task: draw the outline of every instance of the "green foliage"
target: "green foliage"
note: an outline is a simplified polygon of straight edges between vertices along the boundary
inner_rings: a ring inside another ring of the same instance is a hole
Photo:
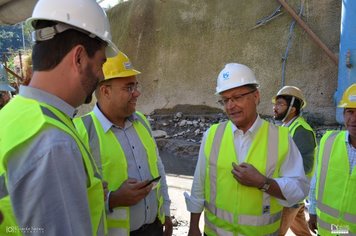
[[[19,67],[19,53],[21,52],[22,56],[30,53],[31,43],[31,34],[32,28],[30,25],[23,22],[12,26],[6,25],[0,25],[0,62],[7,65],[6,66],[10,69],[16,73],[21,76],[21,71]],[[10,74],[8,74],[9,82],[15,82],[16,78]]]
[[[29,48],[31,43],[31,39],[30,35],[31,27],[28,25],[24,23],[20,23],[15,25],[10,26],[6,25],[0,25],[0,54],[7,54],[11,52],[12,51],[24,50],[24,46],[25,44],[25,48]]]

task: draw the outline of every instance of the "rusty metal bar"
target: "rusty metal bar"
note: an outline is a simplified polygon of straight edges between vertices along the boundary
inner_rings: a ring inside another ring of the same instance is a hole
[[[14,76],[19,80],[22,81],[23,80],[21,76],[18,75],[10,69],[5,65],[4,66],[5,70],[9,73]]]
[[[337,65],[338,65],[338,59],[336,55],[322,42],[319,38],[309,27],[295,12],[286,2],[285,0],[277,0],[286,10],[297,22],[309,35],[312,39],[318,46],[322,48],[332,61]]]

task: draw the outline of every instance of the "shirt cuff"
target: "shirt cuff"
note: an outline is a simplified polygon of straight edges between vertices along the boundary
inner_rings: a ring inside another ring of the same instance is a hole
[[[199,199],[192,197],[194,196],[188,196],[190,195],[186,192],[184,192],[184,194],[187,210],[192,213],[199,213],[203,212],[204,208],[204,199]]]
[[[170,216],[170,200],[169,202],[165,202],[163,207],[164,207],[165,216]]]

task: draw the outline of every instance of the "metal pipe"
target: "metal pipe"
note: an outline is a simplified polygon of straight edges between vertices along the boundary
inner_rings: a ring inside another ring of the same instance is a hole
[[[336,55],[322,42],[319,38],[308,26],[295,12],[286,2],[285,0],[277,0],[286,10],[297,22],[307,33],[318,46],[322,48],[332,61],[337,65],[338,65],[338,59]]]

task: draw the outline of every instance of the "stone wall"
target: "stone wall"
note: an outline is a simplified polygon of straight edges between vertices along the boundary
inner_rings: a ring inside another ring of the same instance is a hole
[[[120,49],[128,55],[136,68],[143,73],[137,78],[144,88],[137,108],[146,114],[158,109],[171,109],[179,105],[199,105],[220,109],[215,95],[216,77],[226,63],[237,62],[245,64],[253,69],[260,83],[262,97],[259,112],[264,116],[272,115],[271,99],[282,85],[282,58],[286,49],[292,17],[282,8],[282,14],[260,27],[253,28],[258,20],[271,14],[279,5],[276,0],[197,0],[193,1],[183,0],[131,0],[120,4],[110,10],[108,14],[113,30],[113,39]],[[300,27],[296,25],[293,36],[285,71],[285,84],[299,86],[303,91],[307,99],[306,116],[310,119],[321,124],[335,124],[335,105],[332,98],[337,86],[337,67]],[[304,0],[303,19],[313,31],[334,53],[338,53],[341,9],[341,0]],[[298,13],[301,0],[289,0],[288,2]]]

